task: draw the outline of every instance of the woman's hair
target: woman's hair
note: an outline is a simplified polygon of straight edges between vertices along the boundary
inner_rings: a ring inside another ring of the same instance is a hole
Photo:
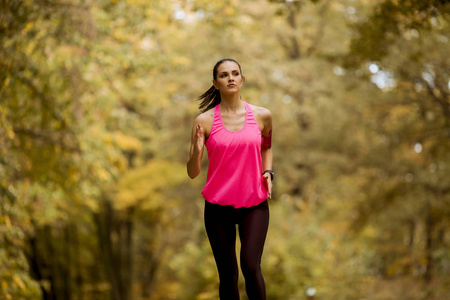
[[[202,113],[216,106],[221,103],[221,98],[219,90],[215,89],[214,85],[212,85],[205,93],[198,97],[198,100],[201,101],[199,105],[199,109],[200,109]],[[235,60],[230,58],[226,58],[218,61],[215,65],[213,69],[213,79],[216,80],[217,76],[217,70],[219,66],[223,63],[227,61],[230,61],[236,63],[239,67],[239,69],[242,76],[242,74],[242,72],[240,64]]]

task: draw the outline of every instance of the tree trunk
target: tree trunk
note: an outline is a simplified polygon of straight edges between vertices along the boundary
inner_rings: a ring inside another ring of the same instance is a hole
[[[123,243],[125,247],[124,256],[124,264],[123,273],[124,293],[125,299],[131,299],[133,271],[133,263],[132,259],[133,255],[133,246],[132,242],[133,228],[133,221],[134,207],[128,208],[125,223],[125,243]]]
[[[300,51],[300,47],[296,36],[296,31],[297,27],[296,22],[296,17],[297,9],[295,5],[291,3],[287,3],[288,15],[288,23],[292,30],[292,33],[290,38],[291,42],[291,47],[289,52],[290,56],[291,59],[296,60],[294,59],[299,59],[301,55]]]
[[[107,278],[111,286],[111,299],[116,300],[123,300],[121,297],[121,293],[119,276],[117,276],[117,271],[119,268],[114,260],[113,249],[111,238],[112,231],[113,213],[110,203],[105,199],[102,210],[98,213],[94,213],[94,221],[97,226],[97,231],[99,243],[103,259],[103,261]]]
[[[44,279],[42,274],[41,267],[42,260],[39,256],[37,245],[37,240],[36,236],[32,236],[34,237],[29,237],[30,253],[28,257],[30,268],[32,278],[34,278],[37,282],[41,282]],[[42,294],[43,296],[43,300],[50,300],[51,298],[51,294],[41,285]]]
[[[63,280],[62,285],[63,289],[61,292],[64,300],[68,300],[72,299],[71,294],[72,296],[71,273],[71,267],[73,263],[72,261],[71,248],[72,247],[71,238],[70,228],[71,224],[69,222],[64,229],[64,239],[65,241],[63,247],[63,255],[65,258],[65,264],[59,264],[59,268],[60,268]]]
[[[133,270],[132,266],[133,248],[132,240],[133,230],[133,222],[134,208],[129,208],[126,212],[125,220],[120,220],[114,210],[110,201],[105,200],[103,209],[100,213],[94,214],[94,220],[97,225],[97,229],[100,247],[102,254],[107,278],[111,286],[111,298],[114,300],[130,300],[132,297],[132,286]]]
[[[76,223],[73,223],[70,228],[72,233],[73,241],[73,248],[74,268],[75,266],[74,272],[75,272],[74,276],[75,292],[73,292],[77,295],[76,298],[78,300],[83,300],[83,279],[81,270],[80,251],[80,246],[77,226]],[[93,280],[92,276],[89,280]]]
[[[434,265],[433,264],[432,252],[433,248],[433,237],[434,223],[434,219],[432,213],[431,204],[431,200],[427,198],[426,203],[426,208],[425,213],[426,211],[425,230],[425,242],[426,240],[425,249],[425,259],[426,263],[425,267],[425,272],[423,276],[424,280],[428,283],[431,282]]]
[[[409,226],[408,231],[408,245],[407,243],[408,249],[408,255],[411,257],[413,257],[414,249],[414,245],[416,228],[416,224],[414,220],[412,218],[408,223]],[[409,275],[412,272],[415,266],[415,262],[412,260],[407,264],[405,272],[406,271]]]

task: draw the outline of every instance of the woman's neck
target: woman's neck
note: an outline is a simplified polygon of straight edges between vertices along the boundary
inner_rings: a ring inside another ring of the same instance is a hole
[[[240,96],[239,92],[238,94],[228,95],[221,95],[221,110],[225,112],[237,112],[241,110],[244,106],[243,102],[240,97]]]

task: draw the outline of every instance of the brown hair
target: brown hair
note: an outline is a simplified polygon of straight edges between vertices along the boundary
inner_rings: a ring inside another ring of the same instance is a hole
[[[205,93],[198,97],[198,100],[201,101],[199,105],[199,109],[200,109],[202,113],[216,106],[221,103],[221,98],[219,90],[215,89],[214,85],[212,85]],[[236,60],[230,58],[226,58],[218,61],[215,65],[213,69],[213,79],[216,80],[217,76],[217,70],[219,66],[223,63],[227,61],[235,62],[239,67],[240,73],[242,74],[241,66],[240,65]],[[245,79],[243,76],[242,77]]]

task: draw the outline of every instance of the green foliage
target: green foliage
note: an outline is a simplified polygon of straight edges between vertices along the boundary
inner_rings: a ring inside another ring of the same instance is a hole
[[[358,64],[362,63],[365,59],[380,60],[391,52],[391,45],[395,44],[398,38],[411,31],[415,32],[422,31],[426,34],[432,33],[436,27],[441,27],[444,23],[448,22],[450,9],[447,1],[436,0],[432,1],[411,0],[386,0],[375,6],[373,12],[367,21],[357,26],[357,38],[352,40],[350,61]]]
[[[29,269],[27,260],[21,249],[23,249],[23,239],[24,233],[22,229],[16,226],[13,226],[8,216],[3,215],[0,219],[0,271],[0,286],[2,299],[41,299],[42,296],[40,288],[38,284],[29,277]]]

